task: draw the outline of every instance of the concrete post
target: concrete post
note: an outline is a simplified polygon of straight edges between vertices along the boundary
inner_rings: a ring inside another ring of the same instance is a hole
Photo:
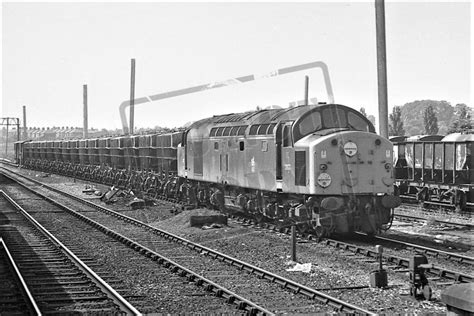
[[[23,106],[23,138],[25,141],[28,137],[27,132],[26,113],[26,106]]]
[[[375,0],[376,18],[376,29],[377,63],[378,87],[379,116],[379,134],[384,137],[388,138],[388,109],[387,82],[386,59],[385,23],[384,0]]]
[[[87,85],[83,85],[83,139],[88,138],[88,108],[87,89]]]
[[[309,98],[309,77],[307,76],[305,76],[305,94],[304,98],[305,102],[305,106],[308,106]]]
[[[135,92],[135,59],[131,59],[131,79],[130,98],[130,122],[129,127],[130,125],[129,134],[133,136],[134,130],[134,103],[135,96],[134,98]]]

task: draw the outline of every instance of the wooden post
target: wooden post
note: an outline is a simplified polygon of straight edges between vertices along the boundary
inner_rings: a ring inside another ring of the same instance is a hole
[[[296,227],[297,226],[293,225],[291,227],[291,259],[292,261],[296,261]]]

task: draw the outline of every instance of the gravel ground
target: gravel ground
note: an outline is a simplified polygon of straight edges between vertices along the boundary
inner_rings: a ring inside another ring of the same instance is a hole
[[[401,240],[418,244],[428,247],[439,249],[444,251],[457,253],[465,256],[474,257],[474,241],[473,232],[468,230],[454,229],[450,227],[444,227],[444,225],[432,225],[428,223],[419,223],[397,222],[394,221],[392,228],[382,235],[391,238],[395,238]]]
[[[432,209],[424,208],[421,206],[412,205],[414,206],[407,205],[403,205],[395,209],[395,212],[401,214],[416,216],[428,218],[433,218],[439,220],[458,223],[462,223],[474,225],[474,221],[473,214],[466,213],[460,214],[455,212],[451,210],[448,211],[439,209]]]
[[[462,215],[451,212],[445,212],[438,210],[427,210],[420,207],[411,207],[404,206],[396,209],[396,213],[421,217],[427,219],[426,223],[412,222],[406,222],[394,221],[392,228],[386,232],[387,236],[396,236],[409,242],[416,238],[416,241],[430,247],[434,247],[448,251],[459,252],[466,256],[474,257],[474,242],[473,231],[469,229],[462,229],[442,224],[436,224],[434,220],[452,221],[453,222],[474,225],[474,218],[470,215]]]
[[[267,232],[229,222],[229,226],[220,229],[204,230],[197,228],[189,227],[189,216],[200,211],[184,211],[175,216],[169,211],[174,207],[169,204],[163,204],[136,211],[130,211],[125,198],[123,200],[108,206],[125,214],[149,223],[153,226],[160,228],[200,243],[275,273],[280,274],[301,283],[317,289],[335,288],[331,290],[325,290],[325,293],[347,300],[354,304],[375,312],[391,314],[396,313],[414,313],[418,314],[433,313],[445,314],[445,307],[440,301],[440,293],[445,287],[432,285],[434,299],[428,302],[412,300],[409,295],[408,273],[389,270],[389,289],[376,289],[367,287],[356,290],[352,289],[346,290],[336,288],[356,286],[360,287],[369,286],[369,273],[378,267],[377,263],[365,257],[354,255],[322,245],[302,242],[298,244],[298,263],[311,263],[310,273],[285,271],[294,264],[289,261],[290,243],[289,236]],[[88,197],[80,191],[85,188],[85,183],[62,180],[67,178],[54,175],[46,178],[36,177],[43,181],[53,184],[60,188],[83,197]],[[28,173],[38,173],[32,171],[24,170]]]
[[[443,313],[446,309],[440,301],[440,291],[444,288],[434,288],[434,299],[429,302],[420,302],[412,300],[409,296],[408,275],[403,272],[399,273],[389,270],[389,288],[384,290],[369,288],[369,273],[379,267],[377,263],[363,256],[357,256],[319,244],[300,242],[297,247],[297,262],[302,263],[311,263],[311,269],[309,273],[299,272],[290,272],[285,270],[295,265],[290,260],[290,239],[287,235],[269,232],[251,227],[244,227],[235,223],[229,223],[228,227],[212,230],[202,230],[198,228],[189,227],[187,220],[194,211],[186,211],[168,220],[152,223],[151,225],[174,233],[245,261],[313,288],[322,290],[328,294],[350,302],[356,305],[375,312],[388,312],[396,310],[402,313]],[[361,289],[335,290],[323,290],[330,288],[338,289],[345,287],[366,287]]]
[[[18,202],[28,210],[34,208],[33,216],[67,246],[73,248],[76,253],[87,254],[87,260],[99,265],[101,271],[106,271],[108,277],[120,281],[120,293],[141,311],[147,313],[196,314],[221,314],[240,315],[241,313],[232,305],[225,304],[223,299],[215,297],[182,277],[172,274],[169,270],[120,243],[82,222],[72,219],[70,215],[60,211],[50,212],[53,207],[43,202],[35,202],[34,206],[23,205],[29,200],[24,197]],[[13,196],[18,196],[18,190],[13,189],[8,184],[2,187]]]
[[[256,275],[251,275],[225,263],[200,254],[190,248],[168,242],[138,226],[126,224],[122,221],[101,212],[92,212],[87,206],[79,211],[96,221],[168,258],[189,269],[196,272],[245,298],[274,312],[280,314],[289,312],[290,314],[296,310],[307,313],[319,313],[332,310],[331,308],[314,302],[310,303],[306,297],[292,293],[273,283],[258,279]],[[135,265],[130,265],[133,267],[129,273],[133,273]],[[199,213],[209,213],[206,209]],[[72,207],[77,209],[77,204]]]

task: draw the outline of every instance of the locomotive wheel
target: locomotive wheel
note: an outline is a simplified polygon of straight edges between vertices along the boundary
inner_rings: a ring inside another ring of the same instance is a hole
[[[314,229],[315,233],[318,238],[322,238],[324,237],[326,233],[324,228],[321,226],[316,226]]]
[[[456,212],[460,213],[464,211],[466,207],[467,200],[465,192],[461,191],[457,191],[456,194],[455,204],[456,208]]]
[[[302,223],[297,225],[298,230],[301,234],[305,234],[309,232],[310,228],[310,226],[306,223]]]
[[[254,215],[254,218],[257,224],[263,223],[263,221],[264,217],[262,213],[258,212]]]
[[[422,190],[418,192],[417,197],[418,201],[422,202],[429,201],[430,199],[430,193],[428,188],[426,187],[425,187],[421,189]]]
[[[427,300],[431,300],[432,296],[432,290],[429,285],[424,285],[422,291],[423,297]]]

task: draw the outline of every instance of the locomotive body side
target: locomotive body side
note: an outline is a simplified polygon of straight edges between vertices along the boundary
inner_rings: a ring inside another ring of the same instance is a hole
[[[392,144],[387,140],[375,134],[373,125],[359,113],[347,107],[339,105],[322,105],[268,111],[249,114],[244,113],[206,119],[194,124],[187,132],[184,142],[178,151],[178,175],[192,181],[198,196],[216,195],[214,200],[220,200],[221,205],[269,218],[295,218],[315,227],[323,226],[327,233],[337,232],[344,233],[360,229],[369,233],[375,233],[391,220],[391,208],[399,204],[398,198],[393,196]]]

